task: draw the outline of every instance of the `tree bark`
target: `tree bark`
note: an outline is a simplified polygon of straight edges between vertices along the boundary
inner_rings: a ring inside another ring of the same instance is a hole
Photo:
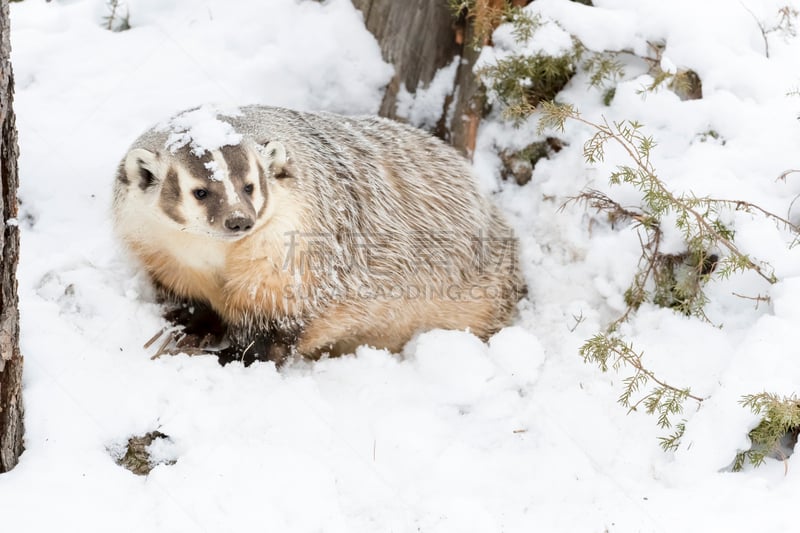
[[[395,74],[386,90],[379,114],[389,118],[396,118],[397,95],[402,85],[413,94],[418,87],[428,85],[439,69],[449,64],[461,48],[456,43],[453,19],[445,0],[352,0],[355,7],[362,11],[367,29],[375,36],[380,45],[384,59],[395,66]]]
[[[2,213],[3,229],[0,233],[0,473],[7,471],[15,466],[23,449],[23,411],[21,394],[22,376],[22,359],[19,348],[19,319],[16,272],[19,250],[19,229],[16,222],[18,177],[17,170],[18,147],[14,113],[12,108],[14,86],[10,58],[10,28],[8,0],[0,0],[0,195],[2,199]]]
[[[480,52],[480,47],[488,43],[488,35],[476,37],[472,21],[492,10],[501,10],[505,0],[476,0],[475,11],[462,28],[456,28],[456,21],[445,0],[352,0],[355,7],[363,12],[367,29],[378,39],[384,59],[395,66],[395,75],[387,88],[379,114],[389,118],[397,118],[396,109],[398,91],[403,84],[412,93],[430,83],[438,70],[447,65],[457,56],[461,57],[453,89],[443,108],[441,118],[446,116],[448,106],[452,108],[452,119],[447,128],[442,118],[434,133],[448,141],[470,159],[474,151],[478,127],[484,111],[484,97],[480,83],[473,71]],[[525,5],[529,0],[512,0],[513,5]]]
[[[449,142],[471,160],[475,149],[478,127],[483,114],[484,100],[480,82],[474,71],[475,64],[480,54],[480,46],[472,46],[475,39],[475,27],[468,23],[463,34],[462,59],[456,74],[455,85],[455,92],[454,111],[449,133]]]

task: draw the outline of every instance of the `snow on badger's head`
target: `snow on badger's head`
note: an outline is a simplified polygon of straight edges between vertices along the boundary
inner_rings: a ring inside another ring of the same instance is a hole
[[[168,120],[156,126],[156,130],[169,133],[164,147],[174,154],[183,147],[188,145],[192,154],[199,157],[207,152],[211,152],[225,146],[235,146],[240,144],[242,140],[242,135],[236,131],[231,123],[225,120],[226,117],[236,117],[242,115],[238,109],[222,110],[209,105],[205,105],[179,113]]]
[[[262,147],[236,130],[235,119],[241,113],[237,110],[220,110],[210,106],[203,106],[182,112],[161,123],[138,139],[123,161],[119,174],[117,200],[135,203],[177,230],[224,240],[237,240],[249,234],[268,215],[268,176],[281,173],[286,162],[285,148],[276,140]]]

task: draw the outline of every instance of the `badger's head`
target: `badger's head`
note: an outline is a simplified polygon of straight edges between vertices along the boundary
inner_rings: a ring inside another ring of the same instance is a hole
[[[246,236],[268,216],[269,190],[268,180],[272,177],[282,177],[287,161],[285,148],[280,142],[272,141],[263,146],[250,143],[222,147],[197,157],[187,145],[173,152],[166,150],[151,151],[143,148],[131,149],[123,162],[119,178],[129,189],[129,194],[139,195],[154,215],[177,230],[223,240],[237,240]]]

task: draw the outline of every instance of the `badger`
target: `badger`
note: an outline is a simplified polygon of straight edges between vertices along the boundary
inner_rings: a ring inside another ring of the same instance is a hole
[[[114,188],[113,218],[116,234],[139,262],[157,288],[175,300],[207,306],[220,317],[236,350],[245,350],[262,338],[291,342],[293,353],[312,358],[353,352],[361,344],[398,352],[416,333],[436,328],[466,330],[484,339],[509,323],[523,289],[514,234],[498,211],[479,190],[468,163],[452,147],[420,130],[388,119],[305,112],[266,106],[249,106],[226,111],[206,106],[179,113],[142,134],[132,145],[119,166]],[[275,358],[267,347],[262,358]]]

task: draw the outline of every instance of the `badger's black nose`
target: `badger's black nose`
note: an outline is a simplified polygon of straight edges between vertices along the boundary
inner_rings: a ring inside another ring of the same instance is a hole
[[[235,216],[229,218],[225,220],[224,224],[227,229],[233,232],[242,232],[247,231],[253,227],[253,221],[251,218],[242,216]]]

